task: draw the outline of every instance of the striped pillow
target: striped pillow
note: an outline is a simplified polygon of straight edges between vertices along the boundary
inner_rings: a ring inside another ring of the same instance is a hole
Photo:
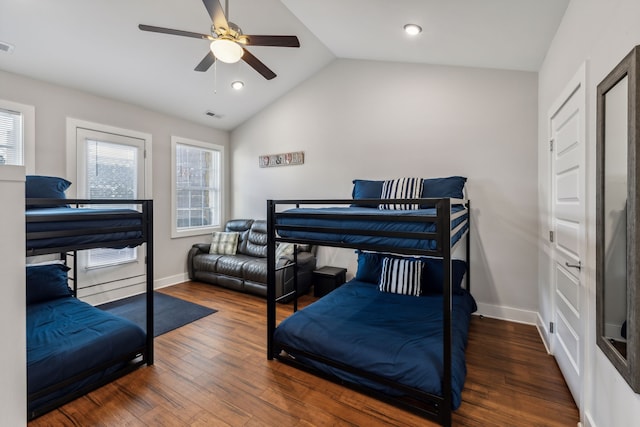
[[[213,235],[209,253],[213,254],[230,255],[235,255],[237,250],[239,234],[238,232],[214,232]]]
[[[417,259],[403,259],[386,257],[383,259],[382,272],[379,285],[380,291],[406,295],[421,296],[421,282],[423,267],[423,262]]]
[[[401,179],[387,180],[383,182],[381,198],[384,199],[405,199],[420,198],[423,190],[423,178],[399,178]],[[419,209],[419,204],[395,204],[384,203],[379,205],[379,209],[398,210]]]

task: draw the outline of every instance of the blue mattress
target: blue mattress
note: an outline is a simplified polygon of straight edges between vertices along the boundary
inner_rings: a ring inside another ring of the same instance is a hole
[[[421,221],[401,221],[397,217],[414,217],[419,216],[430,217],[431,221],[436,217],[436,208],[409,210],[384,210],[373,208],[352,206],[350,207],[301,208],[290,209],[283,212],[289,214],[314,214],[319,216],[309,217],[296,217],[276,216],[276,225],[338,228],[345,233],[278,229],[278,233],[281,237],[302,239],[321,240],[346,244],[360,244],[386,246],[401,248],[434,250],[438,247],[436,241],[420,237],[412,238],[355,234],[349,234],[349,231],[380,232],[396,232],[429,233],[437,232],[436,222]],[[452,221],[452,229],[465,221],[465,225],[450,238],[452,246],[463,236],[468,227],[467,213]],[[337,215],[354,216],[354,218],[322,218],[318,215]],[[361,219],[356,216],[374,215],[382,220]],[[462,210],[461,206],[452,206],[452,213]]]
[[[129,321],[94,307],[73,297],[65,297],[27,306],[27,390],[29,395],[100,364],[116,360],[142,348],[145,344],[145,333],[140,327]],[[29,403],[30,412],[49,401],[79,389],[89,383],[97,381],[105,375],[119,369],[123,362],[111,368]]]
[[[276,329],[274,337],[276,345],[284,344],[343,363],[429,393],[442,396],[441,380],[443,376],[443,342],[442,295],[416,297],[382,292],[373,284],[352,280],[339,288],[284,320]],[[460,407],[461,396],[466,374],[465,351],[471,313],[476,310],[476,303],[466,290],[462,295],[453,295],[452,328],[452,408]],[[366,379],[306,358],[302,358],[293,353],[296,358],[334,376],[390,394],[398,394],[394,390]]]
[[[27,250],[56,247],[77,246],[89,244],[109,243],[123,240],[138,239],[142,237],[142,217],[139,211],[129,209],[83,208],[57,207],[55,208],[39,208],[26,210],[27,221],[26,226],[26,233],[67,231],[71,234],[76,232],[80,235],[37,239],[31,239],[27,235]],[[139,230],[131,231],[112,231],[114,227],[135,227]],[[46,222],[30,222],[44,216],[50,216]],[[111,218],[96,218],[96,215],[103,215],[108,213]],[[131,217],[132,212],[136,217]]]

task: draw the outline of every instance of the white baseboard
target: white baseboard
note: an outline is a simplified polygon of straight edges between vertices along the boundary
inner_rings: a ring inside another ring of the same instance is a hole
[[[536,318],[537,322],[535,323],[542,341],[548,354],[551,354],[549,338],[550,334],[549,330],[547,326],[541,317],[539,313],[537,313]]]
[[[536,325],[537,313],[532,311],[525,310],[482,303],[477,303],[478,309],[475,314],[487,317],[527,324]]]
[[[592,417],[589,413],[585,411],[584,416],[584,420],[583,427],[597,427]]]
[[[154,289],[158,289],[185,282],[190,280],[187,272],[185,272],[180,274],[159,279],[154,280]]]

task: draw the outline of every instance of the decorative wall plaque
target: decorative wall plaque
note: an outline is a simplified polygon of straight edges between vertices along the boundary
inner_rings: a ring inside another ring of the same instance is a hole
[[[261,168],[281,166],[300,165],[304,163],[304,152],[301,151],[297,152],[293,152],[278,154],[267,155],[263,155],[259,156],[259,165]]]

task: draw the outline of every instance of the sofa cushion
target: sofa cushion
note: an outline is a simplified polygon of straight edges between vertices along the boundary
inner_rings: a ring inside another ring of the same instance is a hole
[[[216,267],[216,273],[228,276],[242,278],[242,274],[243,265],[253,259],[252,257],[245,255],[237,254],[235,255],[226,255],[221,257],[217,260]]]
[[[267,271],[267,262],[266,258],[254,258],[254,259],[244,264],[242,270],[242,277],[247,280],[260,283],[266,283]]]
[[[225,226],[225,231],[230,232],[238,232],[239,234],[237,249],[238,253],[244,253],[246,246],[246,240],[250,229],[254,221],[251,219],[234,219],[228,221]]]
[[[193,269],[196,271],[205,271],[215,273],[216,269],[217,260],[225,255],[201,253],[193,257],[192,261],[193,265]]]
[[[255,220],[252,225],[246,240],[246,246],[243,251],[239,248],[238,252],[255,257],[267,257],[267,230],[266,221],[262,220]]]

